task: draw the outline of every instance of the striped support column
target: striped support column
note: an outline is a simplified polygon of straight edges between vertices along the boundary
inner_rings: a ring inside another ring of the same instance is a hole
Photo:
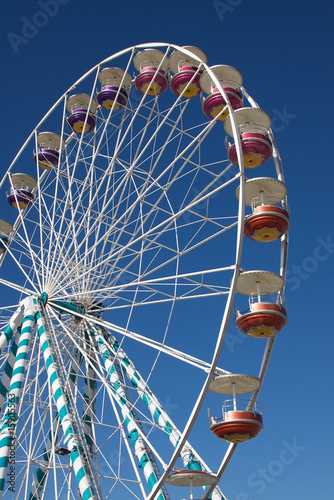
[[[119,359],[124,372],[148,408],[152,416],[158,424],[164,431],[173,446],[176,447],[181,435],[177,428],[155,396],[146,384],[132,362],[130,361],[125,352],[119,345],[114,336],[108,331],[108,336],[110,343],[110,348],[113,355]],[[187,440],[180,454],[185,467],[191,470],[207,471],[205,464],[203,464],[200,458]],[[226,499],[217,486],[212,494],[212,499],[217,500]]]
[[[124,372],[148,408],[152,416],[156,421],[158,425],[162,428],[174,447],[176,447],[180,437],[180,433],[165,411],[162,406],[149,388],[145,383],[133,364],[126,355],[123,349],[119,345],[114,336],[108,332],[108,334],[113,355],[119,359]],[[186,452],[184,458],[182,455],[184,451],[180,453],[184,461],[186,467],[188,465],[190,453]]]
[[[24,315],[24,309],[22,305],[20,305],[11,318],[9,323],[2,334],[0,336],[0,355],[11,339],[19,326],[23,323],[22,322]]]
[[[61,423],[62,429],[64,433],[64,439],[71,454],[71,459],[75,475],[77,479],[79,490],[83,500],[88,500],[96,498],[91,487],[91,483],[89,479],[89,475],[85,466],[80,445],[80,440],[74,430],[69,408],[66,400],[61,381],[54,363],[50,345],[46,333],[43,316],[40,310],[38,310],[37,317],[38,334],[39,334],[42,350],[52,391],[54,397]]]
[[[11,480],[12,466],[15,474],[15,467],[10,464],[15,463],[15,448],[16,430],[18,418],[18,410],[23,382],[27,356],[30,342],[32,328],[35,322],[35,317],[31,302],[27,298],[25,300],[27,307],[25,315],[23,319],[20,337],[12,373],[11,381],[8,393],[6,408],[2,422],[0,433],[0,499],[2,498],[5,487],[8,465],[10,465],[10,469],[9,474],[10,482],[9,490],[14,491],[10,489],[15,487],[15,479]],[[12,480],[14,483],[12,486]]]
[[[50,470],[50,461],[52,458],[52,452],[54,444],[58,442],[60,431],[60,422],[59,415],[58,413],[49,432],[42,458],[45,463],[37,469],[32,486],[32,490],[29,496],[29,500],[39,500],[41,492],[43,488],[45,480]],[[69,381],[71,389],[75,386],[83,356],[77,348],[69,370]]]
[[[139,462],[139,465],[142,469],[147,482],[151,490],[157,482],[157,477],[149,457],[146,451],[146,445],[139,432],[138,427],[131,411],[131,405],[128,400],[118,375],[115,369],[112,361],[113,357],[110,354],[103,335],[99,327],[94,327],[93,330],[94,331],[98,347],[108,374],[109,379],[111,383],[118,402],[121,408],[122,414],[135,450],[135,454]],[[160,500],[165,500],[165,498],[161,490],[156,498]]]
[[[19,328],[16,332],[14,338],[12,342],[11,349],[7,358],[6,364],[1,378],[0,385],[0,409],[2,410],[3,404],[8,392],[13,371],[19,340],[21,329]]]

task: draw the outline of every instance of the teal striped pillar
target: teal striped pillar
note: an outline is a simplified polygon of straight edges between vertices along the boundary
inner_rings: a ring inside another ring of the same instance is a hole
[[[77,479],[80,494],[84,500],[96,499],[91,486],[91,482],[82,457],[79,437],[75,434],[69,408],[63,391],[62,384],[53,359],[52,352],[46,333],[42,312],[38,309],[37,318],[37,325],[43,354],[52,391],[61,423],[62,428],[64,435],[64,440],[71,454],[71,459],[75,475]]]
[[[9,389],[10,384],[18,346],[21,330],[22,329],[18,328],[13,339],[11,347],[3,372],[0,383],[0,410],[1,410]]]
[[[50,470],[50,462],[52,458],[53,444],[58,442],[60,431],[60,421],[58,413],[49,432],[45,445],[42,457],[43,464],[37,470],[33,481],[31,493],[29,495],[29,500],[39,500],[42,489],[43,489],[44,483]],[[76,349],[73,360],[72,360],[69,372],[69,380],[70,388],[73,389],[77,382],[77,378],[83,356],[80,350]]]
[[[145,382],[137,370],[132,362],[127,356],[125,352],[119,345],[114,336],[108,331],[109,344],[112,353],[120,362],[123,371],[148,408],[153,418],[165,433],[173,446],[176,447],[180,438],[181,434],[156,397]],[[185,467],[191,470],[208,471],[208,469],[187,440],[180,454]],[[212,500],[227,500],[217,486],[211,496]]]
[[[124,351],[119,345],[115,338],[112,334],[108,333],[110,341],[110,345],[113,355],[119,359],[122,369],[148,408],[152,416],[159,426],[163,430],[174,447],[178,444],[181,434],[153,393],[146,384],[137,370]],[[187,442],[185,448],[180,452],[184,462],[184,465],[190,469],[202,470],[191,449],[189,450],[190,445]]]
[[[19,342],[13,367],[10,385],[9,387],[7,401],[0,432],[0,499],[2,498],[5,488],[8,465],[15,463],[16,434],[16,430],[18,418],[18,410],[23,382],[27,357],[31,336],[32,328],[35,322],[35,317],[31,300],[25,299],[26,311],[23,319]]]
[[[146,450],[146,446],[144,441],[140,435],[138,428],[131,410],[131,404],[128,400],[121,382],[113,364],[113,356],[110,355],[108,348],[103,335],[99,327],[94,326],[93,330],[95,335],[99,351],[101,355],[108,374],[109,379],[112,385],[113,390],[119,405],[120,405],[122,413],[127,429],[135,450],[135,455],[138,459],[139,465],[142,469],[146,480],[150,489],[154,487],[157,482],[157,477],[149,457]],[[156,498],[159,500],[165,500],[165,498],[161,490]]]

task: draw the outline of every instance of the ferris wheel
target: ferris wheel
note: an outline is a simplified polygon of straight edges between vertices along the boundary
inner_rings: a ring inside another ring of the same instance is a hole
[[[0,497],[23,499],[109,499],[120,495],[125,499],[181,498],[177,486],[195,487],[203,487],[199,496],[225,499],[218,484],[238,444],[255,437],[263,428],[262,407],[256,400],[265,376],[275,337],[287,322],[283,293],[286,269],[289,217],[281,162],[270,126],[270,118],[244,90],[242,73],[228,65],[208,66],[206,55],[196,47],[159,43],[130,47],[100,62],[64,93],[29,136],[0,182],[3,219],[0,223],[0,281],[2,302],[0,320],[0,405],[2,409],[0,435]],[[241,331],[251,348],[262,354],[255,373],[244,373],[245,359],[236,353],[232,362],[239,368],[230,370],[224,342],[228,329]],[[242,246],[245,235],[251,249],[248,264],[254,256],[254,266],[243,270]],[[267,255],[268,268],[261,268],[254,255]],[[207,420],[207,402],[212,407]]]

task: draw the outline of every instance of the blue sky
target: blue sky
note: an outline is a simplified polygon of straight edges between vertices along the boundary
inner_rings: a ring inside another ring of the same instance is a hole
[[[330,317],[333,297],[332,282],[334,268],[333,191],[334,178],[330,145],[333,132],[330,90],[333,74],[332,52],[334,44],[332,25],[334,5],[328,0],[318,3],[308,0],[270,2],[263,0],[227,0],[220,2],[202,1],[192,4],[175,1],[148,3],[125,0],[119,2],[76,0],[59,0],[54,12],[38,18],[42,2],[12,0],[3,10],[0,22],[0,43],[2,67],[1,101],[2,172],[6,169],[25,139],[48,109],[71,84],[98,62],[121,49],[145,42],[167,42],[200,47],[207,55],[209,65],[230,64],[243,73],[245,88],[271,117],[276,140],[282,158],[291,212],[291,223],[288,274],[286,293],[288,301],[288,325],[278,336],[263,390],[259,399],[265,401],[265,429],[255,441],[239,447],[220,484],[228,500],[277,500],[283,498],[331,498],[333,486],[333,437],[326,427],[334,410],[332,393],[333,375],[333,340]],[[247,344],[242,341],[230,348],[228,355],[244,356],[247,364]],[[210,436],[209,445],[217,447],[211,452],[218,457],[220,443],[214,444]],[[181,404],[170,396],[170,406]]]

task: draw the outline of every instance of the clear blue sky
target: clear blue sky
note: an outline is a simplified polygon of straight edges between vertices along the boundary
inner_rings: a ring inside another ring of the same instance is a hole
[[[95,64],[121,49],[144,42],[166,42],[200,47],[207,55],[209,64],[230,64],[242,72],[246,89],[271,116],[278,148],[282,157],[291,211],[290,247],[286,293],[289,305],[288,312],[289,323],[277,340],[260,400],[265,401],[265,429],[254,442],[239,446],[220,484],[228,500],[267,500],[317,498],[325,500],[333,497],[333,436],[328,428],[334,409],[332,392],[334,343],[331,320],[334,261],[333,199],[334,176],[329,144],[333,135],[333,108],[330,91],[333,78],[333,27],[334,3],[330,1],[315,2],[310,0],[280,1],[250,0],[198,1],[192,4],[173,0],[166,2],[59,0],[56,9],[45,16],[38,16],[43,2],[12,0],[3,7],[0,22],[1,74],[1,104],[2,172],[6,169],[25,139],[48,109],[69,86]],[[212,441],[206,428],[210,445],[218,465],[221,443]],[[245,344],[235,345],[239,356],[247,356]],[[178,406],[182,401],[174,401],[171,394],[170,404]]]

